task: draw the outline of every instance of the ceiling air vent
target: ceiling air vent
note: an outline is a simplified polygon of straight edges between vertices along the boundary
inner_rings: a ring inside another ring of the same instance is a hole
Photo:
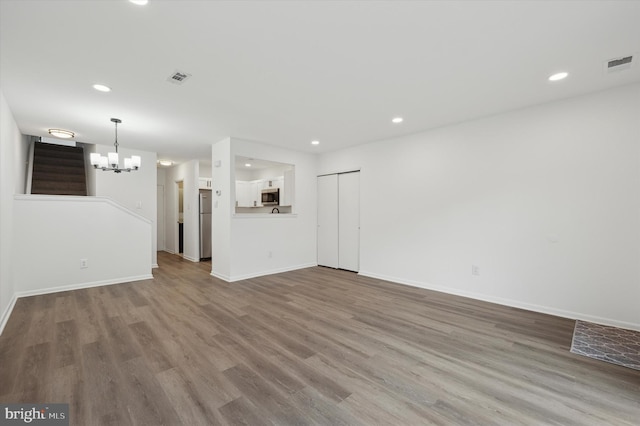
[[[179,85],[184,83],[185,81],[191,77],[191,74],[186,73],[181,71],[176,71],[166,79],[172,83],[177,84]]]
[[[609,60],[605,63],[605,68],[608,73],[625,70],[631,68],[632,64],[633,54],[628,56],[616,58]]]

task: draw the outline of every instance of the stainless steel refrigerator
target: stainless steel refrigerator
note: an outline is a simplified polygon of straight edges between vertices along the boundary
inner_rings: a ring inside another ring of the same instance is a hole
[[[212,216],[212,190],[200,190],[199,197],[199,213],[200,222],[199,226],[200,234],[200,259],[207,259],[211,258]]]

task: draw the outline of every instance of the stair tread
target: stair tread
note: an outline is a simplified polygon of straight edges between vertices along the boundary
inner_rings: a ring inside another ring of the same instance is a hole
[[[34,176],[41,176],[45,178],[49,176],[53,177],[56,176],[70,176],[76,178],[83,178],[85,175],[84,170],[78,169],[66,169],[58,169],[44,170],[42,169],[34,170],[32,174]]]
[[[66,146],[36,142],[34,148],[31,193],[36,194],[61,195],[87,195],[84,148]]]
[[[57,151],[66,152],[78,152],[83,153],[84,151],[83,147],[52,144],[43,142],[35,142],[35,150]]]
[[[34,157],[34,166],[44,165],[47,166],[65,165],[68,166],[75,166],[80,167],[78,166],[84,165],[85,161],[83,157],[81,158],[73,158],[61,157],[57,158],[51,157]]]
[[[87,194],[86,190],[51,190],[42,189],[42,190],[32,191],[32,194],[47,195],[66,195],[83,196],[87,196]]]

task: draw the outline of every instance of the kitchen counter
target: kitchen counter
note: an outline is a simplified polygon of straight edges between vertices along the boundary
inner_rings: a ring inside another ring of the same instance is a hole
[[[253,214],[251,215],[259,214],[271,214],[272,210],[276,207],[279,211],[279,213],[272,213],[275,214],[292,214],[292,206],[257,206],[255,207],[235,207],[235,214]]]
[[[275,214],[267,213],[236,213],[231,216],[234,218],[240,219],[263,218],[282,218],[280,219],[289,218],[297,218],[298,215],[293,213],[279,213],[281,214],[273,213]]]

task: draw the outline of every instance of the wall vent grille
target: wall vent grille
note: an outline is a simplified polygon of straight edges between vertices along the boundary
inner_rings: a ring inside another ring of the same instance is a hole
[[[625,70],[631,68],[632,65],[633,55],[611,59],[605,62],[605,70],[610,73],[613,72]]]
[[[181,71],[176,71],[166,79],[172,83],[177,84],[179,85],[184,83],[185,81],[191,77],[191,74],[186,73]]]
[[[632,56],[628,56],[623,58],[611,60],[608,63],[608,68],[616,67],[621,65],[628,64],[632,62]]]

